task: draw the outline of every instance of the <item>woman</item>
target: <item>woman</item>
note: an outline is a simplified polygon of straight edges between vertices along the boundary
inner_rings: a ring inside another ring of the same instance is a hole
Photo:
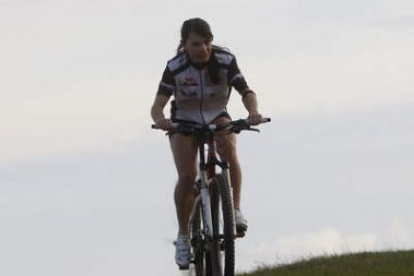
[[[256,95],[248,86],[237,65],[234,55],[222,48],[212,45],[213,35],[207,22],[199,18],[194,18],[184,21],[181,30],[181,40],[177,50],[177,55],[168,62],[160,83],[156,97],[151,110],[152,117],[157,127],[167,131],[172,130],[172,123],[181,121],[194,122],[206,124],[213,123],[219,124],[230,120],[230,116],[226,113],[226,107],[230,94],[231,88],[234,87],[242,97],[243,103],[249,114],[248,119],[252,125],[260,124],[261,116],[258,111]],[[193,185],[197,171],[196,165],[197,151],[197,145],[191,136],[176,133],[170,136],[170,143],[178,175],[178,180],[175,190],[175,202],[179,227],[176,244],[176,262],[181,267],[188,267],[191,262],[188,223],[193,201]],[[217,136],[217,150],[222,160],[229,162],[230,168],[231,183],[234,191],[234,201],[236,224],[237,231],[247,231],[247,222],[240,211],[241,172],[236,152],[236,137],[234,133]],[[171,119],[164,117],[164,109],[172,95],[174,99],[171,103]]]

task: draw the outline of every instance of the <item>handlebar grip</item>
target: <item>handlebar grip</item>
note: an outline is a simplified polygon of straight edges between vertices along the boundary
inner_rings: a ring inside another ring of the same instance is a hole
[[[262,118],[261,121],[261,123],[264,123],[271,122],[271,118]]]
[[[174,129],[177,129],[179,125],[179,123],[173,123],[172,125]],[[153,129],[162,129],[158,127],[157,128],[156,124],[152,124],[151,127]]]

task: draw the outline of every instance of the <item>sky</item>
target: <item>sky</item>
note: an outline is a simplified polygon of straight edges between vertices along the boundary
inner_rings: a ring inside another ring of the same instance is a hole
[[[47,275],[107,276],[112,275],[190,275],[176,270],[173,243],[177,229],[172,195],[176,176],[168,141],[161,132],[152,131],[149,111],[166,61],[174,56],[182,21],[192,17],[202,17],[210,23],[217,45],[226,46],[237,56],[239,65],[249,84],[257,92],[261,114],[272,118],[272,123],[260,126],[261,133],[242,133],[238,138],[238,152],[243,171],[242,207],[250,225],[248,236],[236,242],[236,267],[238,271],[247,271],[262,265],[284,263],[312,256],[371,250],[414,249],[414,222],[408,211],[413,209],[414,103],[414,3],[407,0],[326,1],[286,1],[212,0],[92,1],[0,0],[0,272],[6,276]],[[234,118],[247,116],[237,93],[233,93],[228,109]]]

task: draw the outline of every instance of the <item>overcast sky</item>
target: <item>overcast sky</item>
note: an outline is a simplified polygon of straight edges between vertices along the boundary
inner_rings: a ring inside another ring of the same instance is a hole
[[[327,1],[274,1],[222,0],[202,1],[132,0],[102,1],[0,0],[0,275],[32,276],[188,275],[175,271],[173,242],[177,228],[172,197],[176,175],[167,140],[161,132],[151,131],[149,111],[166,62],[172,57],[179,40],[179,29],[185,19],[198,16],[210,21],[216,44],[228,47],[235,55],[248,82],[258,95],[261,113],[273,119],[273,123],[261,126],[262,133],[244,133],[239,136],[239,153],[244,174],[243,209],[250,223],[249,233],[245,239],[237,241],[237,271],[250,270],[261,264],[288,262],[305,256],[366,250],[414,248],[414,221],[409,211],[413,209],[414,183],[413,161],[414,151],[414,3],[408,0]],[[234,118],[247,116],[239,97],[233,93],[229,109]]]

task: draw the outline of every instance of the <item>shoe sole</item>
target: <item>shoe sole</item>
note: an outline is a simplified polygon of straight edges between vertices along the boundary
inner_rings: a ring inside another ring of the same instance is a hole
[[[240,225],[240,226],[236,228],[236,233],[237,237],[244,237],[246,233],[248,227],[245,225]]]

